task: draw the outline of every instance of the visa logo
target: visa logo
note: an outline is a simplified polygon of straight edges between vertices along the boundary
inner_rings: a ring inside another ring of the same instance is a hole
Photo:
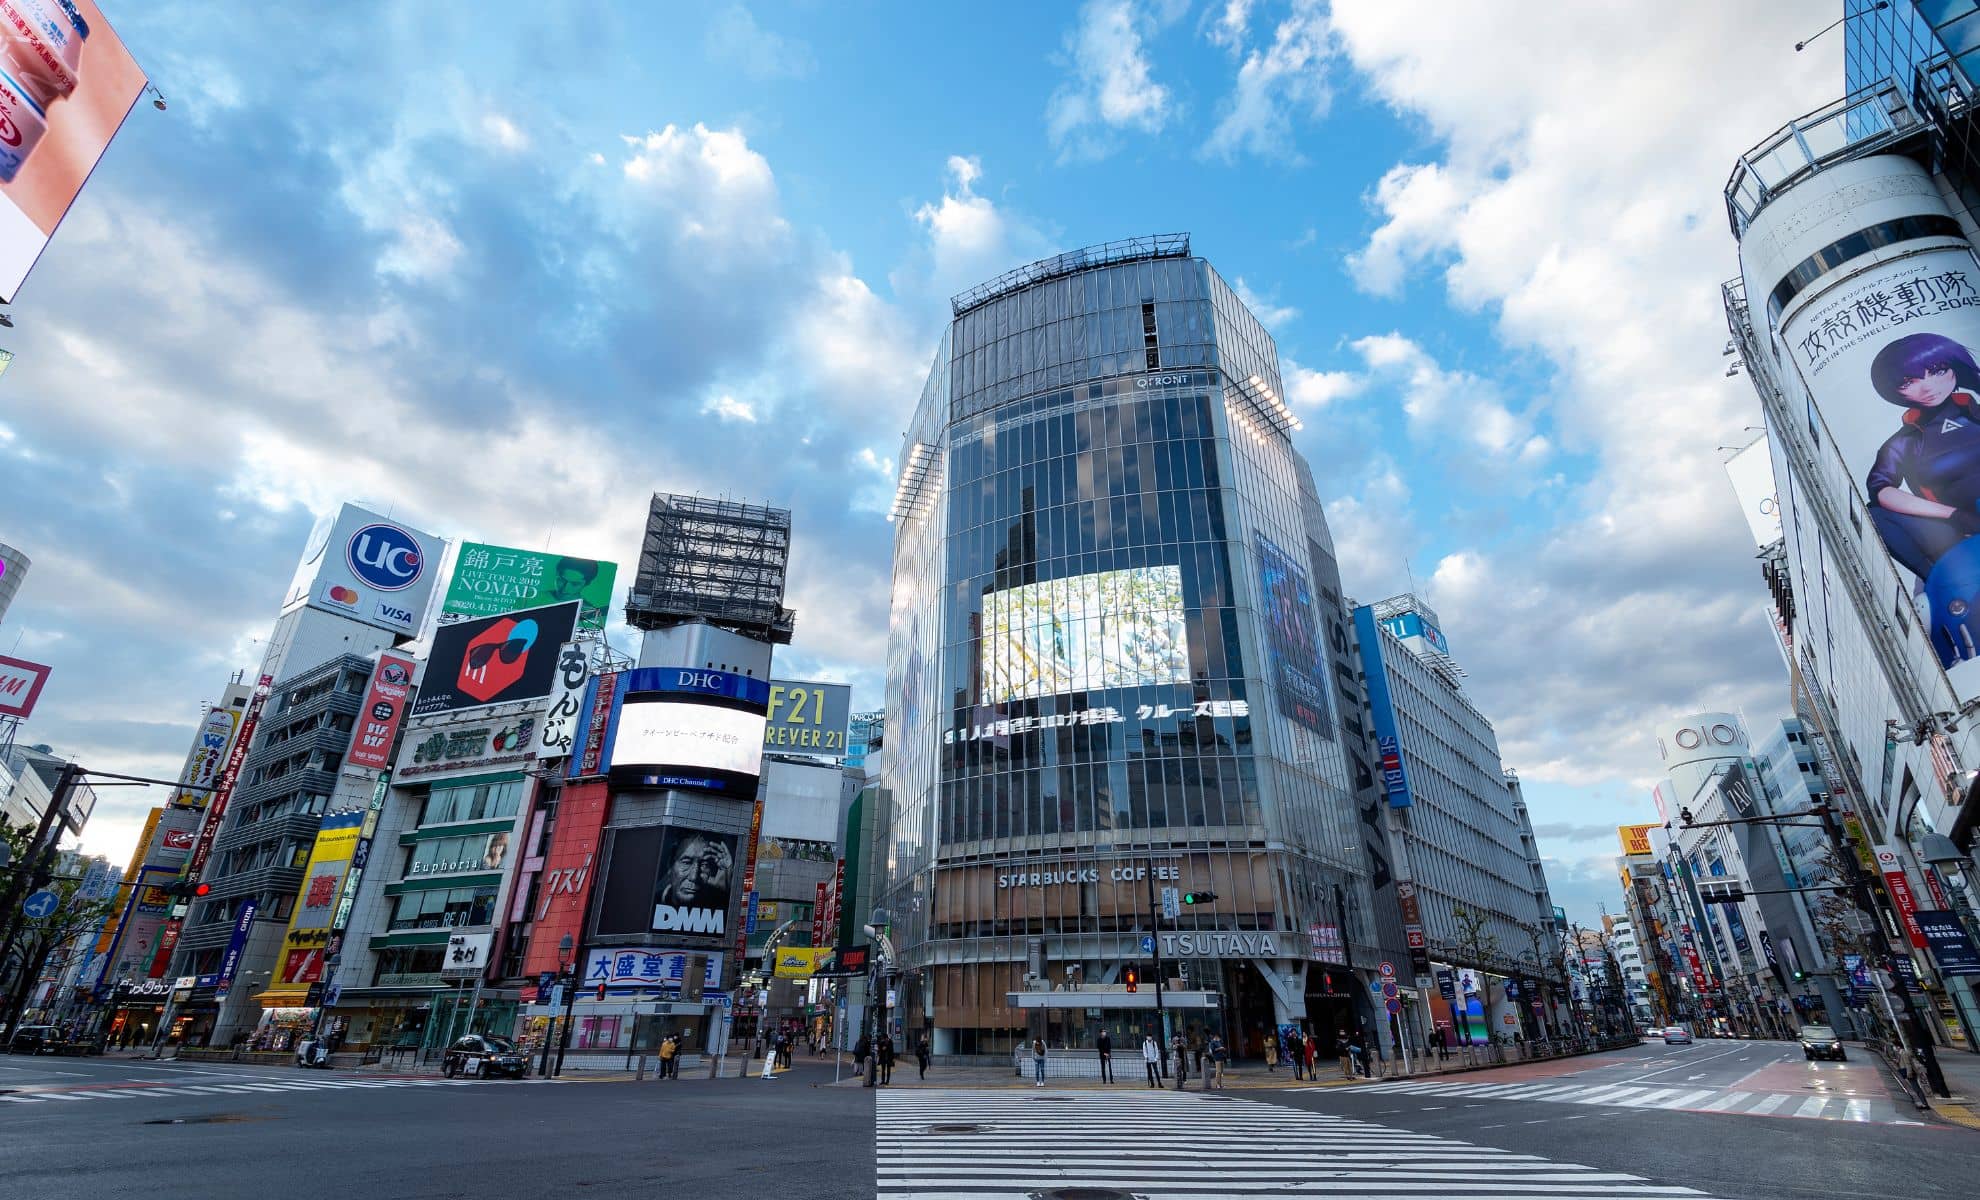
[[[413,625],[413,613],[409,610],[383,603],[379,603],[376,610],[378,618],[408,627]]]

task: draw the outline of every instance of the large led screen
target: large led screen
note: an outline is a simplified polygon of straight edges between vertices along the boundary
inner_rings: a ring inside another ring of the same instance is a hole
[[[1166,565],[1106,571],[1030,584],[989,593],[984,598],[981,668],[985,704],[1082,691],[1188,682],[1188,656],[1180,568]]]
[[[1306,571],[1263,535],[1257,537],[1260,589],[1280,712],[1321,736],[1327,736],[1330,709],[1319,633]]]
[[[725,772],[752,777],[759,773],[766,723],[764,715],[729,708],[667,700],[627,701],[619,715],[612,753],[613,768],[672,767]]]

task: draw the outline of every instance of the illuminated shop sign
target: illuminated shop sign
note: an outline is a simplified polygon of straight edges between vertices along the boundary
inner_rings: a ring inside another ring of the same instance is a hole
[[[997,888],[1058,886],[1097,883],[1104,877],[1111,882],[1133,882],[1151,879],[1166,881],[1181,879],[1181,868],[1174,864],[1133,864],[1107,867],[1066,865],[1043,870],[998,874],[996,882]]]
[[[1107,706],[1086,709],[1076,712],[1001,719],[944,731],[943,742],[949,744],[992,738],[1001,738],[1078,725],[1124,724],[1128,719],[1118,708]],[[1134,716],[1139,721],[1164,720],[1173,717],[1208,718],[1236,718],[1249,716],[1248,700],[1205,701],[1186,706],[1138,705]]]

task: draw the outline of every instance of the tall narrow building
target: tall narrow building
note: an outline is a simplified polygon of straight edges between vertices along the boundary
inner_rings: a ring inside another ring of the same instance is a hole
[[[1398,912],[1393,862],[1338,567],[1310,469],[1294,446],[1273,338],[1183,234],[1098,245],[1026,265],[957,297],[900,455],[882,781],[880,895],[901,971],[887,1020],[899,1038],[928,1035],[936,1054],[1004,1054],[1019,1034],[1079,1047],[1105,1027],[1122,1046],[1157,1028],[1156,983],[1171,1030],[1218,1031],[1243,1054],[1256,1054],[1269,1028],[1306,1025],[1330,1045],[1338,1029],[1386,1026],[1378,967],[1397,970],[1398,1007],[1418,992]]]

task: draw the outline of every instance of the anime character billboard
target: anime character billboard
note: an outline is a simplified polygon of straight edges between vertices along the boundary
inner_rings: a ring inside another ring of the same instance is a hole
[[[1863,498],[1863,514],[1897,565],[1939,659],[1963,697],[1980,693],[1980,612],[1980,468],[1980,268],[1969,248],[1932,250],[1877,265],[1844,281],[1793,314],[1781,328],[1781,338],[1814,400],[1821,421],[1815,437],[1831,436]]]

